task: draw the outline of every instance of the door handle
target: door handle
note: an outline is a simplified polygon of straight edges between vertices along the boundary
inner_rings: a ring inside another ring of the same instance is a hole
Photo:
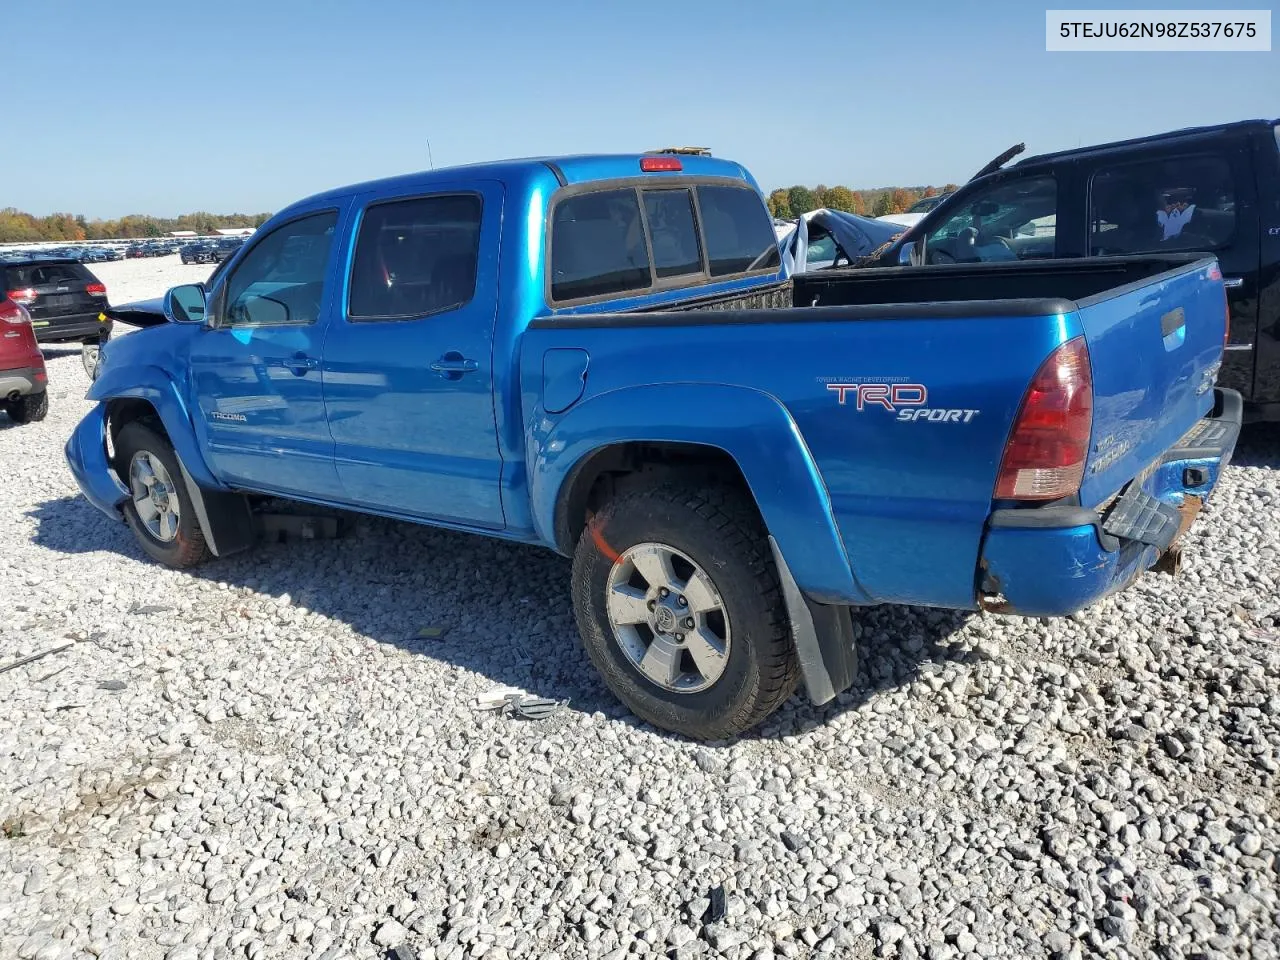
[[[1234,277],[1236,278],[1226,278],[1223,282],[1226,289],[1236,289],[1242,287],[1244,283],[1244,278]]]
[[[313,358],[308,357],[304,354],[298,353],[282,362],[282,366],[289,370],[297,376],[301,376],[305,375],[307,371],[316,369],[319,365],[319,361]]]
[[[478,367],[478,362],[472,359],[464,358],[459,354],[451,351],[430,365],[431,370],[444,376],[448,379],[459,379],[463,374],[476,371]]]

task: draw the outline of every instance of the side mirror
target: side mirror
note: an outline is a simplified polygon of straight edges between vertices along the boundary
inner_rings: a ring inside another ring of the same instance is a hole
[[[163,302],[163,313],[168,321],[178,323],[204,323],[206,315],[206,298],[203,283],[176,286],[166,292]]]

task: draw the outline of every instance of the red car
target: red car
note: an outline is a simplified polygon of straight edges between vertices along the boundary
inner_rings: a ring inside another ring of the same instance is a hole
[[[48,411],[47,374],[43,356],[39,348],[29,314],[25,308],[0,292],[0,350],[0,410],[7,412],[10,418],[17,423],[27,423],[44,419]]]

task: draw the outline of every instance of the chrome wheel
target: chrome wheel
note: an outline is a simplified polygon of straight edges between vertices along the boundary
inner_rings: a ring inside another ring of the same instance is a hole
[[[84,344],[82,347],[82,364],[86,373],[91,380],[96,380],[98,371],[100,348],[100,344]]]
[[[171,542],[178,535],[180,514],[180,503],[175,485],[161,460],[147,451],[138,451],[130,461],[129,478],[132,502],[139,518],[151,536],[162,542]]]
[[[696,563],[672,547],[658,543],[641,543],[625,551],[614,563],[608,581],[606,604],[613,635],[624,655],[647,680],[668,691],[694,694],[715,684],[727,665],[731,639],[725,604],[708,575]]]

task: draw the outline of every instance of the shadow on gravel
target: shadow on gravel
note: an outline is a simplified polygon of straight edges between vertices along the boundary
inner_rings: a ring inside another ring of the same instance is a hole
[[[1280,423],[1255,423],[1247,426],[1243,429],[1231,462],[1236,465],[1280,469]]]
[[[42,352],[46,359],[67,357],[70,356],[80,356],[82,349],[81,344],[77,342],[72,344],[61,343],[57,344],[42,343],[39,345]]]
[[[352,531],[340,539],[263,544],[246,553],[208,563],[189,575],[272,598],[285,596],[317,613],[346,624],[360,635],[478,673],[494,683],[520,687],[535,695],[570,701],[570,710],[602,713],[633,726],[645,726],[611,696],[581,648],[570,603],[570,562],[546,550],[412,524],[346,515]],[[964,646],[948,647],[945,641],[966,623],[967,613],[886,606],[854,613],[861,632],[859,675],[853,686],[832,703],[816,708],[800,693],[749,737],[782,737],[822,723],[865,702],[878,691],[906,686],[920,677],[927,664],[977,656]],[[110,552],[150,565],[126,526],[115,523],[78,496],[44,502],[26,514],[37,521],[34,544],[62,554]],[[165,606],[171,598],[153,594],[138,600],[147,606]]]

